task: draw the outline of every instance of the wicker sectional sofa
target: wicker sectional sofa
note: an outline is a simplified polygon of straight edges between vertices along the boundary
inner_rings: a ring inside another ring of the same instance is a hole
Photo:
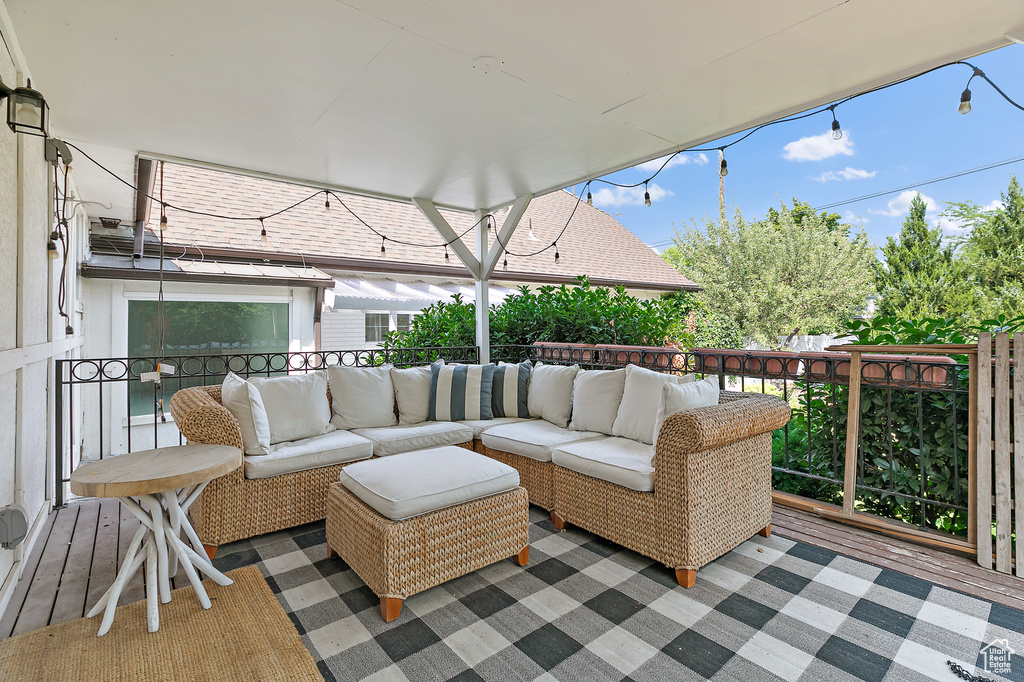
[[[533,504],[548,510],[557,528],[571,523],[674,568],[678,582],[685,587],[692,586],[696,570],[759,532],[768,534],[771,520],[771,432],[789,421],[790,407],[778,397],[759,394],[722,392],[716,405],[692,409],[666,417],[654,447],[601,433],[579,432],[538,419],[506,419],[466,421],[445,445],[461,445],[516,468]],[[328,489],[349,461],[259,478],[247,478],[243,467],[212,482],[191,509],[194,525],[210,556],[221,544],[325,518]],[[239,423],[221,403],[221,386],[208,386],[180,390],[171,398],[171,412],[179,429],[190,442],[217,443],[243,447]],[[611,476],[593,468],[574,465],[600,449],[624,450],[622,470]],[[653,486],[616,483],[620,474],[653,482]],[[643,452],[649,453],[642,468],[629,463],[644,460]]]

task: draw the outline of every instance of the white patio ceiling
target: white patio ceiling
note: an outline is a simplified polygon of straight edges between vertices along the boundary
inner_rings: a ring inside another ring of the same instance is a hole
[[[55,133],[82,146],[129,179],[137,151],[193,160],[305,182],[401,198],[424,197],[450,207],[468,209],[501,207],[523,193],[541,194],[955,60],[1000,47],[1024,28],[1024,4],[1018,0],[822,0],[682,2],[628,2],[605,0],[303,0],[177,0],[173,2],[50,0],[4,0],[35,85],[50,102]],[[114,203],[113,215],[130,220],[132,195],[83,160],[73,165],[82,198]],[[473,62],[482,55],[501,58],[504,70],[483,73]]]

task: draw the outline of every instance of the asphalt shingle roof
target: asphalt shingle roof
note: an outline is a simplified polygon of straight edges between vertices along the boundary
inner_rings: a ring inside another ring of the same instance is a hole
[[[260,222],[228,220],[168,209],[168,228],[164,234],[166,244],[236,252],[239,258],[299,257],[324,268],[320,256],[364,260],[378,270],[409,271],[409,266],[445,267],[443,240],[414,205],[350,194],[337,193],[344,205],[332,197],[329,213],[324,208],[325,196],[321,193],[291,211],[263,220],[269,239],[260,241]],[[693,289],[697,286],[680,274],[614,218],[563,190],[533,199],[508,246],[513,253],[531,253],[552,243],[576,207],[573,219],[558,242],[561,264],[554,264],[554,249],[529,257],[508,256],[508,272],[499,264],[493,278],[530,282],[532,274],[569,280],[583,274],[598,282],[664,289]],[[275,181],[168,163],[163,170],[163,200],[169,204],[221,215],[265,216],[315,193],[315,189]],[[471,214],[440,210],[458,235],[474,224]],[[450,251],[450,270],[453,277],[469,276],[454,253]],[[380,257],[381,238],[361,223],[357,216],[388,238],[386,259]],[[158,205],[153,206],[149,227],[157,228]],[[435,246],[405,246],[390,239]],[[462,239],[473,250],[473,231]],[[500,229],[506,215],[503,211],[495,216]],[[158,178],[154,195],[160,197],[161,186]]]

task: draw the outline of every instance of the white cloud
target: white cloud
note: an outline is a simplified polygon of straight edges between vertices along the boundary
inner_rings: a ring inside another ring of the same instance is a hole
[[[1003,203],[1000,199],[996,199],[981,207],[981,211],[990,211],[1005,208]]]
[[[961,234],[965,232],[968,228],[960,223],[945,216],[939,216],[931,221],[931,226],[941,228],[947,236]]]
[[[620,187],[602,188],[593,193],[593,205],[600,207],[614,207],[626,205],[644,205],[644,186],[635,187]],[[673,195],[672,191],[662,188],[656,184],[650,184],[647,190],[650,194],[652,203]]]
[[[857,169],[848,166],[842,170],[838,171],[827,171],[818,176],[811,178],[819,182],[825,183],[831,181],[842,181],[849,180],[866,179],[874,177],[877,172]]]
[[[665,165],[665,169],[680,165],[691,164],[703,165],[708,163],[709,159],[703,152],[696,155],[682,153],[675,156]],[[666,157],[662,157],[634,166],[635,169],[648,173],[657,172],[665,162]]]
[[[847,210],[844,216],[844,221],[851,224],[855,223],[866,224],[869,220],[859,215],[854,214],[853,210]]]
[[[848,132],[839,140],[834,140],[829,132],[820,135],[805,137],[785,145],[782,157],[787,160],[796,161],[818,161],[838,155],[850,155],[854,153],[852,139]]]
[[[886,209],[879,210],[869,209],[870,214],[884,215],[892,217],[898,217],[907,214],[912,201],[918,192],[911,190],[907,190],[888,202]],[[934,212],[939,209],[934,199],[926,195],[921,194],[922,199],[925,203],[927,212]]]

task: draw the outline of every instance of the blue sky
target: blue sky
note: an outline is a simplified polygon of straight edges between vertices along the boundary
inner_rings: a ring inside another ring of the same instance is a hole
[[[1013,107],[979,77],[971,81],[972,111],[966,115],[958,114],[959,97],[971,74],[969,66],[952,66],[879,92],[867,94],[835,109],[845,135],[838,143],[831,140],[831,117],[826,113],[804,120],[768,127],[726,151],[729,173],[725,180],[727,206],[739,208],[747,218],[763,217],[768,208],[795,197],[816,207],[922,182],[1024,155],[1024,112]],[[678,229],[718,212],[717,151],[703,155],[687,154],[688,161],[667,167],[650,185],[653,206],[643,206],[643,187],[631,195],[596,182],[592,186],[596,206],[608,211],[648,244],[663,248]],[[949,235],[957,233],[957,226],[939,218],[946,201],[971,201],[986,207],[998,200],[1014,172],[1024,182],[1024,160],[1011,164],[920,187],[929,204],[929,219],[940,222]],[[907,190],[830,209],[865,229],[877,247],[899,230],[914,190]],[[981,69],[1013,99],[1024,106],[1024,45],[1014,45],[968,60]],[[654,171],[634,167],[606,177],[621,184],[642,181]],[[703,146],[720,146],[737,136]]]

